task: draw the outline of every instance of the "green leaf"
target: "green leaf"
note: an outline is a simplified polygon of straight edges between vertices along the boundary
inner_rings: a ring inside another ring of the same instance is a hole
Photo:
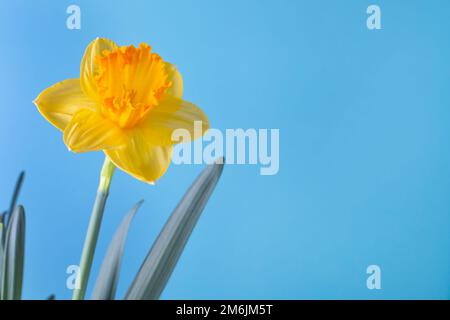
[[[6,211],[0,214],[0,253],[4,252],[3,251],[4,243],[5,232],[4,232],[6,227],[5,224],[5,217],[7,213],[7,211]],[[0,269],[1,267],[1,258],[2,254],[0,254]]]
[[[207,167],[198,177],[188,190],[171,215],[152,247],[127,293],[124,299],[133,300],[150,300],[159,298],[171,275],[192,231],[201,214],[222,173],[224,160],[223,158],[219,158],[216,163]]]
[[[115,297],[117,285],[119,277],[121,263],[126,239],[131,221],[144,201],[142,200],[136,204],[125,217],[116,232],[109,246],[101,267],[93,292],[92,297],[93,300],[113,300]]]
[[[15,208],[12,214],[6,232],[3,261],[2,280],[1,296],[3,300],[20,300],[21,298],[23,276],[25,237],[25,215],[24,208],[20,205]]]
[[[18,179],[17,179],[12,198],[11,199],[9,211],[4,215],[4,225],[8,227],[9,220],[12,214],[14,209],[16,206],[17,201],[23,182],[25,174],[24,170],[19,175]]]
[[[4,246],[3,242],[5,227],[3,223],[4,219],[3,219],[6,212],[0,214],[0,299],[1,297],[1,292],[3,284],[2,278],[3,270],[4,250]]]

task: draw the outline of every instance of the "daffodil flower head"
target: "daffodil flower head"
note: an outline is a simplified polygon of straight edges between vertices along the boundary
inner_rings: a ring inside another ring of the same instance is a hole
[[[194,121],[201,121],[203,134],[209,127],[208,119],[202,110],[193,104],[182,99],[183,91],[183,81],[181,75],[175,66],[165,61],[146,44],[142,44],[138,47],[130,46],[118,46],[108,39],[96,38],[86,49],[80,68],[80,78],[64,80],[44,90],[34,102],[43,116],[63,133],[64,142],[71,151],[82,152],[103,150],[116,166],[138,179],[152,184],[163,175],[170,164],[174,142],[171,138],[173,130],[181,128],[188,130],[194,139],[200,138],[194,135]]]

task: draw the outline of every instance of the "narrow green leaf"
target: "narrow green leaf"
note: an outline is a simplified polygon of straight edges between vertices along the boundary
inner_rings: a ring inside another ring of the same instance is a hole
[[[5,221],[5,217],[7,213],[7,211],[6,211],[0,214],[0,250],[2,250],[4,246],[4,239],[5,235],[4,231],[6,228]]]
[[[201,214],[222,173],[224,160],[223,158],[219,158],[216,163],[208,166],[198,177],[188,190],[171,215],[152,247],[127,293],[124,299],[133,300],[150,300],[159,298],[170,277],[194,227]]]
[[[4,263],[2,273],[2,299],[7,300],[20,300],[21,298],[23,274],[25,241],[25,215],[24,208],[20,205],[15,208],[12,214],[6,232],[4,251]]]
[[[14,209],[15,209],[17,201],[23,182],[25,174],[24,170],[19,174],[14,190],[13,195],[11,199],[9,211],[5,214],[4,219],[4,226],[8,226],[9,221]]]
[[[101,267],[93,292],[92,297],[93,300],[112,300],[115,298],[116,290],[120,272],[121,263],[126,239],[131,222],[143,202],[143,199],[136,204],[124,218],[116,232],[109,246]]]
[[[3,218],[6,213],[7,212],[5,212],[0,215],[0,299],[1,297],[1,293],[3,285],[3,281],[2,277],[3,271],[4,250],[4,246],[3,241],[5,228],[3,223],[4,219]]]

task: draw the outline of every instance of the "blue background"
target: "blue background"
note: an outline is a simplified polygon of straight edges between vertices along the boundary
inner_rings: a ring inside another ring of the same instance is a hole
[[[7,208],[17,174],[24,168],[27,174],[20,201],[27,209],[27,234],[24,298],[42,299],[54,292],[59,300],[72,297],[66,286],[66,266],[78,263],[103,157],[102,153],[69,154],[58,131],[44,120],[31,102],[39,92],[57,81],[78,76],[80,61],[86,45],[97,36],[108,37],[123,45],[147,42],[167,60],[177,64],[185,78],[185,98],[204,108],[214,128],[280,128],[280,172],[274,176],[260,176],[258,166],[229,166],[205,210],[163,294],[163,299],[232,298],[318,299],[450,298],[450,147],[449,143],[450,125],[450,38],[449,1],[376,1],[382,12],[382,31],[369,31],[366,26],[366,9],[373,1],[248,1],[74,1],[81,9],[81,30],[66,29],[68,1],[0,1],[0,150],[0,206]],[[166,218],[203,166],[172,166],[155,187],[137,181],[120,171],[115,175],[101,233],[90,286],[94,281],[107,245],[125,213],[142,197],[146,202],[130,228],[119,288],[119,297],[123,296]],[[366,268],[375,263],[382,269],[382,290],[368,290]]]

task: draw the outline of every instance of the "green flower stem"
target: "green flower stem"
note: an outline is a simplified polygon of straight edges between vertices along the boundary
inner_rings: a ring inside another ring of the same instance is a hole
[[[95,251],[101,223],[105,206],[109,191],[110,185],[115,168],[114,164],[110,161],[108,157],[106,157],[101,171],[99,184],[96,198],[89,223],[87,232],[84,244],[79,268],[76,288],[73,293],[72,300],[84,300],[89,276]]]

